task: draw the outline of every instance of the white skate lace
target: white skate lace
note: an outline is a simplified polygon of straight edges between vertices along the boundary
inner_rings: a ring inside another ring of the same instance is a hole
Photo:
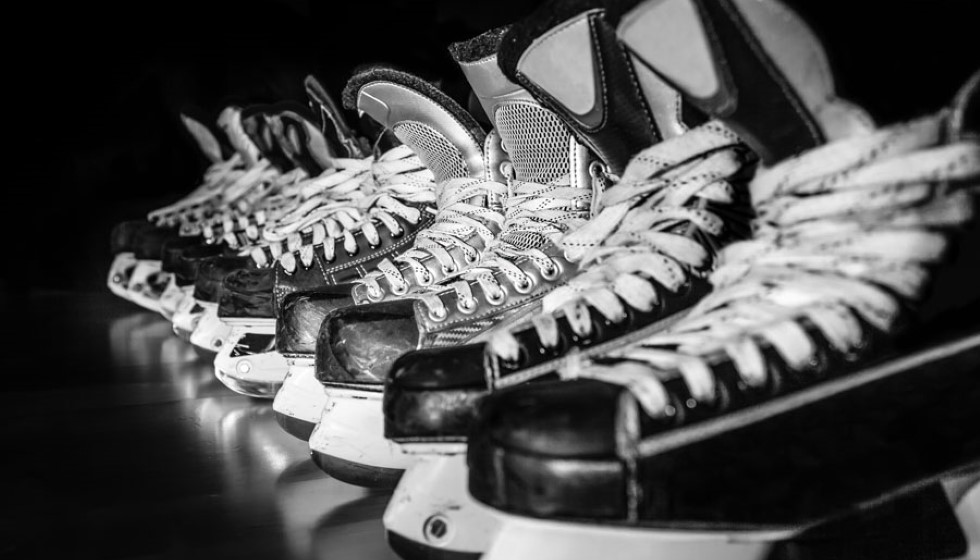
[[[592,332],[591,313],[595,312],[613,322],[622,322],[627,316],[626,305],[646,312],[652,311],[663,297],[656,284],[671,293],[677,293],[693,277],[704,277],[713,265],[717,251],[716,239],[725,229],[725,219],[709,209],[707,203],[724,205],[733,203],[734,191],[728,180],[745,167],[751,157],[734,132],[718,122],[711,122],[649,148],[634,156],[619,182],[601,195],[597,209],[598,215],[581,228],[566,235],[561,241],[567,257],[578,263],[582,272],[543,298],[543,312],[533,317],[530,322],[543,346],[551,348],[559,344],[558,317],[565,316],[574,334],[587,338]],[[493,360],[517,361],[521,346],[511,329],[501,329],[490,337],[487,344],[488,358]]]
[[[315,224],[321,221],[329,232],[335,232],[338,236],[343,229],[349,227],[361,219],[361,214],[354,201],[365,196],[374,189],[372,169],[375,160],[373,156],[361,159],[336,159],[337,165],[332,173],[326,173],[303,186],[302,196],[303,201],[280,217],[263,232],[264,239],[271,242],[284,241],[291,238],[299,238]]]
[[[494,232],[487,224],[493,224],[499,227],[503,224],[504,216],[501,212],[470,202],[475,198],[482,197],[486,200],[498,199],[506,193],[506,185],[492,181],[467,178],[453,178],[441,185],[434,224],[418,233],[412,249],[391,260],[386,259],[377,265],[377,269],[358,281],[367,286],[368,296],[374,299],[382,299],[384,292],[378,281],[382,278],[386,278],[394,295],[404,295],[412,286],[396,263],[412,269],[418,286],[428,286],[434,283],[435,279],[421,260],[433,257],[441,267],[444,275],[449,276],[476,262],[481,254],[466,241],[475,233],[487,247],[494,238]],[[452,247],[460,249],[465,263],[457,263],[449,251]]]
[[[368,194],[347,208],[338,208],[309,227],[313,243],[303,244],[302,232],[290,233],[285,240],[287,250],[283,251],[280,244],[271,244],[270,249],[288,274],[294,272],[299,263],[308,268],[313,264],[315,249],[319,248],[327,261],[334,261],[337,241],[342,240],[343,247],[350,256],[357,253],[358,249],[354,233],[361,232],[371,246],[380,245],[381,241],[378,226],[383,224],[395,238],[404,233],[395,216],[414,224],[421,220],[421,210],[408,204],[415,203],[430,203],[435,201],[435,184],[432,174],[410,148],[401,145],[388,151],[372,164],[370,181],[373,186]],[[258,262],[258,252],[253,250],[253,257]]]
[[[222,190],[243,176],[247,170],[243,168],[244,162],[241,156],[236,153],[226,160],[211,164],[205,172],[202,184],[178,201],[172,204],[151,211],[148,215],[148,220],[159,225],[173,221],[183,212],[202,204],[219,196]]]
[[[269,212],[275,212],[278,205],[284,204],[296,197],[302,184],[308,179],[306,172],[298,168],[276,175],[269,180],[259,182],[252,188],[243,193],[235,200],[226,197],[222,211],[210,219],[203,229],[204,238],[211,243],[216,236],[213,226],[220,224],[224,240],[230,248],[241,249],[243,244],[254,244],[259,238],[261,226],[265,225]],[[241,240],[235,233],[240,231],[245,237]]]
[[[838,141],[759,172],[750,187],[757,213],[755,239],[731,245],[721,251],[718,268],[710,277],[716,290],[694,307],[684,320],[640,343],[606,355],[613,362],[591,363],[572,361],[558,373],[566,378],[587,377],[627,386],[647,414],[655,418],[673,413],[664,381],[680,376],[697,402],[712,403],[717,395],[711,364],[728,359],[743,382],[751,388],[767,384],[769,374],[762,347],[772,348],[794,372],[816,364],[821,342],[814,341],[802,323],[819,332],[833,350],[848,359],[859,359],[870,334],[868,328],[890,333],[906,304],[920,299],[930,276],[927,268],[940,262],[950,240],[943,231],[967,223],[972,217],[971,193],[964,189],[953,190],[950,181],[975,187],[980,180],[980,144],[973,142],[942,143],[942,116],[921,120]]]
[[[421,295],[420,299],[431,317],[438,320],[447,316],[448,312],[438,294],[452,290],[458,306],[466,310],[475,309],[478,303],[469,283],[474,280],[481,288],[489,303],[499,306],[505,302],[506,294],[494,273],[498,272],[507,277],[519,292],[531,289],[533,279],[518,266],[518,260],[528,260],[538,269],[543,278],[554,279],[559,272],[558,264],[540,248],[550,243],[556,243],[564,233],[582,226],[589,218],[593,190],[571,186],[571,178],[567,175],[549,185],[510,179],[507,186],[508,193],[504,203],[505,219],[502,232],[486,249],[478,265],[465,271],[446,289]]]

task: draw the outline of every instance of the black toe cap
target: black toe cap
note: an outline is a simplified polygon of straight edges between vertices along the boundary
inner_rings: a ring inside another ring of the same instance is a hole
[[[484,370],[484,342],[448,347],[422,349],[409,352],[398,358],[392,367],[388,382],[390,387],[407,390],[436,390],[461,388],[479,390],[486,388],[486,378]]]
[[[385,436],[397,441],[464,441],[475,416],[476,402],[487,392],[483,363],[484,343],[476,343],[453,347],[425,349],[408,352],[396,360],[387,378],[384,398]]]
[[[119,223],[114,226],[110,235],[110,250],[113,255],[124,252],[130,252],[134,251],[139,237],[143,232],[155,229],[153,224],[145,220],[133,220]]]
[[[498,392],[484,399],[479,413],[480,419],[475,429],[481,431],[497,445],[526,454],[570,458],[579,458],[616,455],[616,428],[617,408],[623,387],[591,380],[574,380],[530,384]]]
[[[316,353],[316,373],[319,380],[326,383],[356,383],[381,384],[387,376],[394,361],[405,352],[418,348],[419,332],[414,314],[414,300],[408,299],[382,302],[368,305],[347,307],[332,312],[322,323],[318,337]]]
[[[141,231],[136,237],[133,251],[136,258],[142,260],[161,260],[163,256],[163,248],[169,242],[180,238],[178,231],[172,228],[165,228],[155,227],[150,229]]]
[[[165,249],[165,254],[163,266],[163,270],[174,274],[178,285],[184,286],[193,284],[196,279],[199,267],[204,260],[225,254],[226,248],[220,245],[206,244],[200,242],[186,247],[179,246],[181,244],[168,243]]]
[[[237,270],[254,268],[254,261],[248,257],[234,257],[221,256],[204,259],[199,265],[195,284],[194,297],[201,301],[217,303],[221,291],[224,278],[229,274]]]
[[[277,351],[284,355],[312,355],[315,351],[320,327],[327,315],[336,310],[354,304],[351,296],[352,284],[331,286],[314,292],[301,292],[289,294],[284,298],[277,323]]]
[[[219,303],[219,317],[243,317],[270,318],[274,317],[272,292],[273,288],[274,276],[273,270],[269,268],[251,269],[237,270],[227,275],[223,280]]]
[[[469,468],[468,490],[479,501],[504,511],[539,517],[572,517],[596,519],[622,519],[627,513],[627,496],[629,469],[616,453],[616,412],[622,388],[590,380],[563,381],[523,385],[484,397],[468,441],[467,461]]]
[[[196,248],[203,245],[203,241],[201,237],[197,236],[191,237],[180,237],[167,241],[163,247],[162,254],[162,270],[165,272],[176,273],[179,269],[184,253],[192,248]]]

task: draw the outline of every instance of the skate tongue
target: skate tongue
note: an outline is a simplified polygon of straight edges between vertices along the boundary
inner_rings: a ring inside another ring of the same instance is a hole
[[[976,71],[960,90],[953,101],[948,122],[949,135],[952,139],[959,140],[971,139],[975,141],[980,141],[980,71]]]
[[[497,49],[507,29],[502,28],[490,31],[468,41],[451,45],[450,51],[465,75],[490,120],[494,125],[513,166],[514,178],[520,181],[547,184],[562,181],[574,182],[572,165],[577,144],[568,128],[554,112],[545,108],[526,90],[508,79],[497,64]]]
[[[551,0],[528,17],[513,25],[502,39],[498,55],[503,72],[513,80],[523,85],[564,120],[580,140],[602,159],[615,175],[621,175],[632,156],[638,152],[666,138],[674,137],[705,121],[703,115],[683,105],[680,94],[649,69],[635,63],[617,39],[612,15],[607,14],[605,5],[614,3],[592,0],[573,2]]]
[[[262,156],[269,160],[272,165],[282,172],[288,171],[294,168],[295,164],[290,159],[277,140],[273,131],[272,117],[276,112],[274,107],[263,105],[256,105],[245,109],[242,113],[242,127],[249,138],[258,149]]]
[[[348,124],[345,117],[336,103],[314,76],[310,75],[306,78],[304,83],[311,107],[319,114],[321,122],[321,131],[328,150],[334,157],[357,158],[366,157],[367,151],[360,138]]]
[[[618,36],[640,66],[662,77],[681,91],[687,101],[711,116],[722,120],[750,145],[768,167],[831,140],[865,133],[873,127],[864,111],[836,97],[832,73],[821,44],[802,19],[776,0],[662,0],[643,2],[622,17],[617,30]]]
[[[238,107],[234,106],[230,106],[223,110],[219,117],[218,122],[219,126],[226,134],[231,145],[249,167],[255,166],[261,157],[261,153],[258,146],[255,144],[246,132],[242,120],[242,110]]]
[[[272,128],[278,143],[289,158],[293,161],[310,176],[317,176],[327,169],[334,167],[333,159],[337,155],[331,151],[326,140],[318,128],[303,111],[297,107],[283,109],[271,119]]]
[[[410,147],[433,174],[437,184],[455,178],[484,178],[486,174],[482,146],[486,134],[472,116],[457,103],[432,85],[413,75],[387,68],[374,68],[353,76],[345,88],[343,96],[345,106],[366,114],[392,132],[401,142]]]
[[[221,145],[217,138],[208,127],[188,115],[181,113],[180,117],[184,126],[197,143],[202,152],[211,163],[218,163],[223,161]]]

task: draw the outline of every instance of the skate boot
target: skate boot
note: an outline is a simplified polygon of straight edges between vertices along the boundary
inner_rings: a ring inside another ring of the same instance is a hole
[[[587,558],[615,548],[618,557],[764,557],[776,541],[800,536],[812,527],[932,483],[980,460],[980,441],[971,427],[980,421],[980,390],[974,374],[980,347],[975,320],[963,321],[978,301],[976,189],[980,181],[980,146],[977,139],[977,75],[949,112],[877,130],[863,111],[837,98],[821,45],[797,16],[773,0],[646,1],[623,17],[617,32],[631,53],[679,88],[686,99],[737,131],[763,161],[749,188],[756,213],[752,239],[725,247],[710,278],[714,291],[664,331],[608,352],[558,364],[550,381],[506,388],[483,400],[468,446],[469,489],[474,499],[509,514],[485,558]]]
[[[354,280],[362,277],[381,262],[411,249],[418,233],[430,227],[434,221],[436,195],[433,174],[413,152],[409,144],[396,147],[383,154],[372,166],[369,178],[374,187],[370,194],[355,205],[359,215],[353,224],[337,220],[347,214],[342,212],[324,217],[310,228],[308,243],[301,232],[287,236],[283,243],[270,245],[269,250],[278,247],[283,252],[274,266],[232,276],[226,282],[222,316],[226,323],[236,325],[236,329],[215,361],[216,374],[229,387],[249,395],[272,398],[283,382],[288,371],[288,366],[283,355],[275,351],[276,317],[287,294],[303,291],[322,291],[340,295],[349,294]]]
[[[257,161],[246,173],[221,193],[220,203],[226,212],[237,206],[239,211],[247,214],[253,202],[261,199],[265,193],[298,180],[298,173],[283,179],[283,172],[291,173],[293,164],[272,138],[269,122],[264,112],[268,107],[261,106],[241,112],[241,118],[228,126],[229,138],[240,152]],[[236,249],[230,249],[231,254],[206,259],[198,265],[192,304],[186,302],[180,305],[174,316],[174,330],[182,331],[189,327],[191,331],[190,341],[203,356],[212,358],[222,346],[231,330],[219,320],[217,315],[222,283],[225,277],[238,270],[256,267],[252,258],[242,255],[251,248],[239,246],[248,243],[248,236],[238,237],[230,234],[222,237],[225,243],[234,237]],[[213,207],[206,216],[204,212],[197,212],[198,220],[185,222],[185,227],[196,227],[202,230],[213,229]],[[279,167],[272,166],[273,159]]]
[[[129,285],[137,264],[135,249],[139,242],[139,238],[143,233],[156,228],[153,224],[144,220],[135,220],[119,223],[113,228],[110,238],[110,250],[113,256],[113,261],[110,266],[107,284],[113,294],[124,299],[130,300]]]
[[[199,227],[212,247],[224,247],[224,256],[235,256],[252,245],[263,246],[267,240],[269,229],[284,223],[289,224],[305,216],[312,209],[322,205],[356,197],[359,191],[353,189],[342,193],[335,187],[351,177],[350,168],[364,168],[361,146],[364,142],[343,121],[334,104],[317,81],[311,76],[305,80],[311,107],[321,118],[323,133],[319,135],[308,119],[298,115],[294,108],[287,107],[286,115],[279,115],[278,126],[273,126],[273,133],[278,132],[276,140],[291,159],[312,176],[316,176],[317,170],[323,170],[321,176],[304,182],[298,188],[298,196],[284,197],[276,210],[266,206],[252,215],[213,220]],[[203,308],[190,297],[185,296],[174,315],[174,331],[187,337],[200,318]],[[201,260],[219,254],[203,248],[189,248],[176,257],[185,278],[192,283]],[[260,150],[245,133],[243,126],[227,126],[229,130],[240,131],[241,138],[238,142],[245,154],[260,155]],[[328,160],[330,154],[340,155]]]
[[[277,325],[277,348],[287,361],[288,373],[273,405],[280,423],[289,433],[308,441],[326,403],[326,396],[314,373],[315,345],[321,323],[328,313],[343,306],[412,297],[476,263],[485,248],[499,232],[504,218],[500,202],[506,191],[499,169],[503,159],[496,136],[483,133],[478,123],[457,104],[431,87],[416,88],[417,81],[392,73],[376,72],[357,77],[348,88],[351,97],[356,97],[358,110],[378,119],[381,124],[401,138],[432,171],[437,182],[436,215],[432,225],[418,234],[412,246],[394,258],[382,260],[376,269],[357,281],[353,290],[304,292],[292,294],[285,299]],[[407,112],[411,100],[416,101]]]
[[[562,359],[572,346],[582,355],[615,344],[624,344],[631,335],[653,332],[676,317],[707,293],[706,273],[712,268],[716,249],[747,233],[747,188],[743,176],[752,159],[747,150],[721,123],[707,122],[682,104],[678,93],[631,61],[616,39],[613,25],[605,11],[550,6],[510,29],[501,41],[510,47],[525,39],[526,49],[501,53],[503,70],[545,99],[575,129],[585,128],[584,121],[566,105],[574,100],[576,80],[593,81],[592,72],[603,72],[605,86],[592,94],[599,100],[613,99],[604,126],[590,131],[589,140],[599,153],[606,154],[619,183],[607,188],[593,207],[599,212],[585,226],[566,235],[559,243],[582,271],[542,299],[544,312],[514,326],[495,329],[488,341],[447,348],[424,349],[403,354],[394,365],[385,386],[385,435],[417,459],[401,481],[384,519],[391,544],[404,557],[437,554],[479,554],[491,543],[495,519],[486,509],[469,500],[465,487],[465,443],[476,400],[488,391],[497,363],[489,349],[516,341],[518,349],[502,359],[508,379],[532,380],[535,373]],[[600,62],[592,68],[539,66],[540,59],[578,48]],[[552,36],[543,19],[566,32]],[[530,49],[530,29],[542,36]],[[628,87],[636,74],[644,87]],[[564,82],[551,73],[565,71]]]
[[[606,169],[620,166],[609,151],[606,161],[597,158],[555,112],[542,106],[535,97],[503,76],[493,56],[503,30],[495,30],[455,50],[462,67],[494,126],[509,160],[502,166],[509,185],[502,234],[487,248],[479,264],[444,283],[443,288],[426,292],[415,299],[350,307],[333,312],[322,324],[316,351],[317,375],[327,390],[328,405],[310,442],[315,459],[333,476],[352,477],[346,470],[378,473],[374,481],[391,484],[411,461],[382,436],[381,389],[391,365],[400,354],[418,348],[448,347],[467,342],[504,323],[517,321],[537,307],[541,298],[576,273],[576,266],[567,260],[557,242],[562,235],[583,225],[589,217],[594,194],[606,183]],[[342,426],[356,426],[347,415],[364,425],[370,418],[372,430],[343,430]],[[583,128],[579,131],[589,143],[594,140]],[[377,343],[384,336],[384,346]]]
[[[155,262],[138,263],[134,253],[141,236],[151,230],[158,229],[171,230],[180,227],[176,216],[166,220],[162,215],[151,214],[150,219],[145,221],[134,221],[121,223],[113,230],[111,248],[114,259],[110,267],[108,285],[113,293],[125,299],[132,299],[129,289],[129,285],[134,273],[144,280],[159,270],[155,263],[159,258],[143,259]],[[231,151],[230,145],[227,149],[219,139],[222,135],[215,133],[193,118],[182,114],[182,121],[186,130],[210,163],[210,167],[205,171],[203,183],[183,200],[189,200],[206,193],[219,191],[241,172],[242,160],[238,155],[228,156]],[[154,256],[153,251],[149,251],[150,256]]]

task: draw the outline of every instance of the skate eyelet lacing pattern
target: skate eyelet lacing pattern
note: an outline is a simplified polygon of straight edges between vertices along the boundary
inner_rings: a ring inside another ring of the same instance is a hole
[[[226,208],[208,221],[202,232],[207,242],[214,243],[220,236],[230,248],[238,249],[253,244],[259,240],[261,233],[261,227],[267,223],[268,213],[262,210],[274,210],[276,205],[293,198],[294,193],[308,177],[304,170],[297,168],[284,173],[278,174],[269,180],[257,183],[254,187],[244,192],[236,199],[227,198],[225,202]]]
[[[489,304],[499,306],[507,301],[507,292],[502,282],[506,279],[517,292],[516,286],[525,286],[536,281],[521,268],[521,264],[529,263],[536,268],[542,278],[557,278],[560,265],[541,249],[555,242],[567,232],[581,227],[589,219],[592,196],[591,190],[571,186],[568,175],[549,184],[543,184],[512,179],[508,180],[506,197],[504,203],[504,226],[498,237],[488,244],[480,261],[473,267],[458,275],[458,279],[442,290],[422,294],[419,299],[430,317],[437,322],[448,317],[448,311],[439,294],[453,292],[452,297],[460,308],[469,309],[479,305],[470,283],[479,286]]]
[[[543,312],[531,318],[531,325],[545,349],[554,349],[563,344],[558,319],[563,316],[577,341],[591,340],[596,320],[618,325],[628,319],[632,309],[650,313],[660,306],[664,297],[681,294],[694,277],[704,278],[714,264],[722,235],[747,224],[748,219],[731,207],[737,198],[731,180],[752,165],[754,159],[735,134],[719,122],[711,122],[641,151],[633,158],[618,183],[607,189],[596,203],[597,216],[581,228],[565,236],[560,243],[567,257],[584,271],[542,298]],[[549,373],[543,371],[520,376],[500,378],[500,364],[519,364],[520,343],[515,335],[516,329],[501,329],[488,339],[487,360],[493,385],[504,386]]]
[[[151,211],[148,215],[148,220],[160,226],[168,225],[172,226],[180,223],[186,214],[191,214],[192,219],[194,211],[219,199],[222,191],[243,177],[248,171],[244,166],[244,159],[237,153],[226,160],[214,163],[205,171],[202,184],[180,200],[167,206]]]
[[[425,260],[434,259],[446,278],[479,259],[479,250],[471,246],[467,240],[475,233],[486,247],[492,241],[504,220],[503,212],[473,203],[475,199],[493,200],[506,194],[506,185],[492,181],[467,178],[454,178],[445,182],[440,189],[434,223],[417,235],[412,249],[391,260],[384,259],[375,270],[357,282],[366,286],[367,298],[377,302],[385,298],[385,290],[381,283],[382,278],[386,281],[393,295],[406,295],[415,286],[423,287],[432,285],[437,279],[426,266]],[[451,249],[458,249],[464,263],[458,263],[451,253]],[[414,273],[414,283],[404,276],[409,269]]]
[[[792,374],[805,383],[815,383],[851,368],[868,353],[869,342],[894,333],[910,306],[922,298],[931,278],[930,267],[940,264],[950,243],[950,232],[973,219],[973,201],[980,178],[980,144],[975,141],[944,141],[942,115],[833,142],[759,172],[749,187],[756,211],[754,238],[723,248],[710,281],[716,288],[681,321],[639,343],[589,361],[571,361],[558,372],[565,378],[592,378],[625,386],[650,418],[683,422],[682,410],[700,406],[719,413],[732,401],[714,370],[724,364],[736,373],[738,390],[778,393],[787,380],[774,377]],[[678,394],[678,379],[688,395]]]
[[[202,233],[206,235],[208,224],[213,225],[215,216],[224,211],[235,211],[245,195],[253,191],[263,191],[266,186],[279,178],[281,174],[268,160],[262,159],[212,196],[207,196],[198,202],[194,202],[180,213],[179,219],[183,233],[188,234]]]
[[[431,203],[435,201],[435,184],[432,174],[407,146],[399,146],[388,151],[371,164],[371,177],[365,180],[372,186],[366,195],[356,200],[352,206],[335,208],[330,215],[324,216],[306,229],[311,235],[311,243],[304,243],[302,232],[290,233],[284,243],[274,243],[268,246],[287,274],[293,274],[299,265],[309,268],[314,263],[315,251],[319,250],[323,259],[329,263],[335,260],[339,243],[349,256],[359,252],[355,233],[361,233],[370,245],[381,246],[380,226],[384,226],[394,238],[400,236],[404,230],[395,217],[416,225],[422,218],[421,211],[408,204]],[[266,256],[253,250],[253,257],[257,263]]]
[[[270,242],[286,239],[290,233],[317,221],[327,219],[333,213],[346,211],[354,215],[347,220],[350,225],[361,218],[352,208],[355,200],[364,195],[362,185],[370,175],[370,165],[374,158],[356,159],[335,157],[332,161],[333,166],[316,177],[306,178],[299,175],[282,180],[279,194],[267,198],[257,205],[254,212],[229,218],[222,224],[225,232],[245,232],[241,243],[238,236],[232,235],[225,240],[234,248],[245,248],[266,245]],[[269,262],[264,254],[254,260],[262,266]],[[209,232],[206,228],[205,233],[206,239]]]

